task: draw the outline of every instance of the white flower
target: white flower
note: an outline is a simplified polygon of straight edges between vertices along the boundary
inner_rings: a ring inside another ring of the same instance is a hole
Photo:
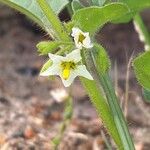
[[[80,51],[81,50],[77,49],[66,55],[66,57],[61,56],[49,53],[49,56],[50,58],[53,62],[52,66],[51,66],[45,71],[40,74],[42,76],[58,75],[60,76],[65,87],[67,87],[71,85],[71,84],[77,76],[81,76],[87,78],[91,80],[93,80],[93,78],[87,70],[85,65],[82,65],[80,62],[82,58],[81,59]]]
[[[93,43],[92,45],[90,37],[89,34],[89,32],[82,32],[79,28],[73,27],[72,30],[72,34],[71,35],[74,39],[76,47],[80,49],[83,47],[86,48],[92,48],[93,47]]]

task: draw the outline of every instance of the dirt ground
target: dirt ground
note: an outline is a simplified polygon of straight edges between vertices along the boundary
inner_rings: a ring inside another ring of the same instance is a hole
[[[63,119],[63,113],[64,106],[63,102],[58,102],[57,99],[61,100],[61,93],[67,91],[63,86],[59,78],[52,80],[38,76],[40,68],[47,58],[39,56],[35,47],[38,42],[44,39],[46,40],[49,38],[39,28],[22,15],[4,6],[0,6],[0,150],[51,150],[52,148],[51,139],[57,135],[61,123]],[[106,149],[105,143],[101,131],[104,131],[104,128],[89,100],[78,79],[77,79],[72,89],[73,103],[73,116],[71,122],[67,127],[59,147],[60,150],[102,150]],[[135,56],[143,50],[143,44],[139,41],[138,36],[134,29],[132,22],[128,24],[116,25],[108,24],[97,34],[96,38],[107,50],[113,62],[117,62],[117,73],[115,70],[113,64],[111,74],[114,81],[118,81],[117,93],[121,103],[125,102],[124,101],[125,87],[126,69],[128,61],[133,51]],[[144,101],[141,95],[141,89],[137,83],[134,74],[132,70],[130,70],[130,76],[129,80],[130,86],[128,112],[128,122],[131,134],[132,134],[137,150],[150,150],[150,105]],[[144,13],[144,18],[150,30],[150,18],[148,21],[148,13]],[[55,93],[56,97],[51,93]]]

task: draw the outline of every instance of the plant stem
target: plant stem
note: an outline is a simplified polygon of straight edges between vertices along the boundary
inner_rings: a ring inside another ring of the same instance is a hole
[[[64,30],[64,29],[61,22],[57,16],[53,11],[49,4],[45,1],[47,0],[37,0],[37,2],[41,8],[43,12],[51,24],[53,29],[54,29],[54,30],[56,34],[57,38],[63,41],[70,41],[70,39],[67,34]]]
[[[96,81],[93,80],[93,81],[85,79],[86,78],[80,78],[83,85],[85,89],[90,97],[90,99],[95,108],[97,112],[99,117],[102,118],[102,122],[103,121],[105,126],[110,134],[117,145],[119,149],[120,150],[122,150],[122,142],[121,140],[117,129],[110,109],[105,98],[104,98],[102,90]],[[94,68],[95,67],[93,63],[91,58],[89,56],[89,54],[86,49],[83,49],[82,54],[82,58],[83,62],[88,68],[88,69],[92,71]],[[87,58],[88,56],[89,58]]]
[[[143,42],[144,42],[145,46],[145,50],[150,50],[150,32],[149,34],[148,30],[145,25],[140,15],[138,13],[134,18],[134,24],[135,28],[139,35],[140,40]]]
[[[120,150],[122,150],[122,141],[121,143],[120,138],[115,124],[111,113],[108,105],[104,97],[103,96],[102,92],[100,90],[97,86],[96,82],[94,81],[89,80],[81,77],[80,79],[85,89],[90,97],[90,99],[97,112],[99,117],[101,118],[104,123],[104,125],[108,131],[109,135],[110,134],[117,145],[119,149]]]
[[[97,80],[102,87],[106,96],[108,104],[109,104],[110,109],[113,116],[112,116],[114,120],[116,126],[119,133],[119,136],[122,142],[122,148],[120,148],[118,149],[125,150],[133,150],[135,149],[129,132],[128,129],[126,122],[121,109],[119,105],[117,97],[115,93],[115,91],[113,87],[112,82],[107,72],[107,70],[105,73],[101,71],[99,67],[96,67],[100,64],[97,64],[94,52],[94,48],[93,50],[90,54],[91,55],[91,59],[93,62],[95,66],[94,66],[96,69],[95,74],[97,74],[98,78]]]
[[[112,81],[111,81],[109,76],[106,72],[106,74],[101,76],[101,83],[105,93],[110,107],[113,115],[114,116],[114,120],[116,124],[116,126],[120,135],[120,137],[122,140],[122,142],[124,150],[133,150],[135,149],[133,143],[132,139],[129,132],[126,122],[121,109],[119,105],[118,100],[115,93],[114,89],[112,85]]]
[[[104,140],[105,144],[107,148],[107,150],[113,150],[113,149],[109,140],[106,136],[103,130],[101,130],[101,135]]]
[[[124,103],[125,101],[124,106],[124,112],[126,119],[128,115],[128,106],[129,92],[129,87],[130,89],[129,85],[130,87],[129,83],[130,69],[132,61],[133,55],[134,54],[132,54],[127,65],[126,73],[126,77],[125,88],[125,99]]]
[[[63,116],[64,114],[64,119],[61,125],[60,124],[59,134],[51,141],[54,146],[53,145],[54,150],[58,150],[58,148],[62,139],[64,135],[64,133],[66,129],[70,123],[72,118],[73,110],[73,105],[71,96],[69,95],[67,99],[66,100],[64,113]]]

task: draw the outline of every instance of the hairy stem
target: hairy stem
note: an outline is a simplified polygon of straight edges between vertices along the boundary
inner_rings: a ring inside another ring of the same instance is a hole
[[[122,150],[122,144],[120,140],[118,132],[115,124],[111,113],[107,103],[106,102],[105,97],[104,99],[103,95],[100,90],[97,86],[96,82],[95,81],[91,81],[87,79],[83,78],[80,78],[83,85],[85,89],[90,97],[92,103],[94,107],[95,107],[99,117],[102,118],[103,123],[104,121],[104,125],[108,130],[108,131],[119,148],[119,150]]]
[[[100,81],[101,79],[101,83],[105,92],[107,99],[113,115],[115,123],[116,123],[116,126],[120,135],[120,137],[122,140],[123,145],[124,149],[125,150],[133,150],[135,149],[133,143],[132,139],[129,132],[126,122],[121,109],[119,105],[118,100],[115,93],[114,89],[112,85],[112,82],[108,74],[104,74],[106,75],[102,75]]]
[[[107,103],[107,101],[104,97],[102,90],[98,84],[94,79],[94,81],[88,80],[84,78],[80,78],[84,87],[88,94],[90,98],[92,103],[96,109],[96,110],[98,114],[102,119],[102,122],[103,120],[105,126],[110,134],[117,145],[119,149],[120,150],[122,150],[122,143],[117,129],[113,118],[112,115],[111,111]],[[95,67],[92,60],[89,56],[89,52],[86,52],[88,51],[84,49],[82,52],[82,56],[83,62],[85,64],[92,73]]]
[[[117,95],[116,97],[115,91],[113,87],[112,82],[109,75],[108,76],[107,70],[105,73],[101,72],[100,68],[96,66],[98,66],[95,56],[94,51],[91,51],[91,59],[95,65],[96,70],[95,74],[97,74],[98,78],[98,82],[102,87],[106,96],[112,115],[113,118],[119,134],[119,136],[122,142],[122,146],[121,148],[119,147],[120,150],[135,150],[133,142],[128,129],[124,116],[118,102]]]

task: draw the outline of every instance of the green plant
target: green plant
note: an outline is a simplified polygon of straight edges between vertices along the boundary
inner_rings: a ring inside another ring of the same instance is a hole
[[[90,97],[92,102],[109,133],[111,135],[119,150],[134,150],[135,148],[125,119],[122,111],[119,105],[109,74],[111,62],[107,53],[103,47],[96,43],[94,36],[105,24],[109,22],[117,24],[118,23],[125,23],[133,19],[138,32],[147,46],[150,47],[150,36],[139,14],[144,9],[150,7],[150,0],[119,0],[115,1],[107,0],[88,0],[86,5],[84,1],[76,0],[7,0],[0,0],[3,3],[23,13],[36,23],[52,37],[53,41],[43,41],[38,44],[37,45],[38,50],[41,55],[49,55],[50,59],[46,62],[41,70],[41,75],[47,76],[52,75],[60,75],[61,78],[65,86],[69,86],[77,75],[79,76],[82,83]],[[135,58],[133,62],[133,67],[139,82],[149,93],[150,87],[150,51],[147,51]],[[71,16],[71,21],[66,23],[61,22],[58,17],[59,12],[67,6]],[[75,53],[75,58],[72,57],[72,53]],[[67,53],[66,58],[64,55]],[[71,35],[74,39],[73,41]]]

